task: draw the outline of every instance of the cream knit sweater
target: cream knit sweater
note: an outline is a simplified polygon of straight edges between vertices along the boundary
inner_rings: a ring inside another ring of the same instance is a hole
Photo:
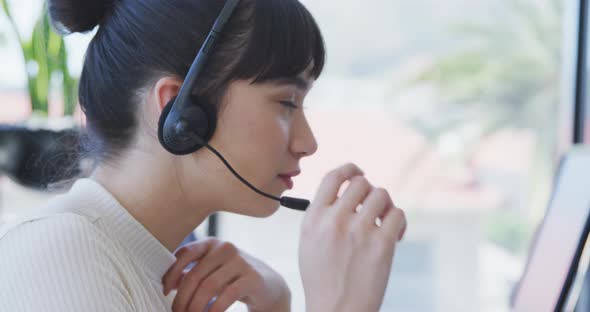
[[[163,296],[161,280],[162,276],[175,261],[175,257],[150,233],[122,207],[112,195],[98,183],[89,179],[79,179],[67,193],[56,196],[34,215],[0,228],[0,311],[60,311],[170,311],[175,291],[167,297]]]

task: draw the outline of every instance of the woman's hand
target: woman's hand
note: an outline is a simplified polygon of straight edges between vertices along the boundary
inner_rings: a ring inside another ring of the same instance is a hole
[[[299,249],[299,260],[302,279],[306,300],[307,311],[313,312],[324,311],[332,312],[351,311],[378,311],[381,305],[390,272],[396,244],[403,236],[406,226],[406,221],[403,211],[395,207],[387,191],[372,186],[363,175],[362,171],[355,165],[349,164],[332,171],[325,176],[314,200],[308,209],[304,218]],[[338,197],[339,188],[346,181],[351,181],[346,190]],[[377,226],[376,219],[380,219],[381,223]],[[361,208],[357,211],[359,204]]]
[[[281,276],[261,261],[252,257],[241,251],[230,243],[221,241],[213,238],[208,238],[182,247],[176,252],[177,260],[163,277],[164,291],[166,296],[171,289],[178,289],[172,308],[174,312],[199,312],[204,311],[210,301],[216,297],[216,301],[210,305],[209,312],[223,312],[238,300],[248,305],[249,311],[290,311],[290,290]],[[196,261],[198,263],[189,271],[185,272],[186,265]]]

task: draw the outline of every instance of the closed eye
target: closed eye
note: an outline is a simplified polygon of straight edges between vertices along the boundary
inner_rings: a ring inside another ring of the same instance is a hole
[[[279,101],[279,103],[289,108],[293,109],[297,109],[298,107],[294,102],[290,101]]]

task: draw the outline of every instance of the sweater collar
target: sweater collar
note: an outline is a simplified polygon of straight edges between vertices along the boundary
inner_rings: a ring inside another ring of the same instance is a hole
[[[160,283],[163,276],[172,264],[176,261],[176,257],[166,248],[138,221],[128,212],[112,194],[96,181],[88,178],[84,178],[76,181],[69,193],[73,196],[77,197],[85,205],[80,205],[80,209],[95,220],[101,219],[106,223],[108,234],[114,240],[119,242],[122,246],[131,256],[135,262],[146,270],[147,274]]]

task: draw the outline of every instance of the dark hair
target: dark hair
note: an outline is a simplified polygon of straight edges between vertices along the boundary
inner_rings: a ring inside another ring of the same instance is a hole
[[[160,77],[167,75],[183,79],[224,3],[220,0],[49,0],[49,13],[55,28],[63,34],[92,31],[98,24],[98,29],[87,50],[79,86],[79,101],[86,118],[87,129],[91,142],[85,146],[97,161],[111,160],[130,145],[136,132],[138,104],[137,94]],[[253,79],[254,83],[296,76],[313,64],[311,75],[315,78],[319,77],[324,65],[325,50],[321,33],[314,19],[305,7],[296,0],[242,0],[221,35],[219,43],[207,63],[193,93],[206,99],[208,103],[218,103],[229,82],[239,79]]]

